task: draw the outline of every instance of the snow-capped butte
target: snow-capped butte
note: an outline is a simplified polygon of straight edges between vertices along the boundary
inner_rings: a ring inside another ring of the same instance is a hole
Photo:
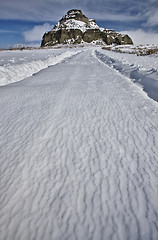
[[[84,32],[88,29],[100,29],[98,25],[97,25],[95,20],[91,19],[89,19],[80,11],[82,10],[69,10],[66,15],[54,26],[53,30],[57,31],[63,29],[78,29]]]
[[[77,20],[73,19],[69,19],[66,21],[66,25],[65,23],[61,23],[59,22],[55,25],[55,29],[53,29],[57,31],[61,29],[61,28],[70,29],[78,29],[82,31],[83,32],[84,32],[88,29],[99,29],[99,27],[93,20],[89,21],[89,24],[88,25],[84,22]]]
[[[112,30],[109,30],[105,28],[101,28],[97,25],[95,20],[87,18],[82,12],[81,10],[73,9],[69,11],[68,11],[66,15],[61,18],[61,19],[54,27],[51,31],[44,34],[41,46],[50,46],[58,44],[65,44],[69,43],[70,44],[79,44],[85,42],[89,43],[94,42],[98,42],[102,44],[113,44],[111,43],[120,44],[133,44],[132,40],[131,39],[128,35],[123,35]]]

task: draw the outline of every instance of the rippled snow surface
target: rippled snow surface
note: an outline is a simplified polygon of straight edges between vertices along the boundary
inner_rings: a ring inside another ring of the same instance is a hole
[[[157,102],[152,100],[134,83],[99,59],[93,49],[88,48],[75,55],[65,58],[57,64],[45,69],[22,81],[0,87],[0,240],[7,240],[67,240],[73,239],[98,240],[150,240],[158,240],[158,234],[158,107]]]

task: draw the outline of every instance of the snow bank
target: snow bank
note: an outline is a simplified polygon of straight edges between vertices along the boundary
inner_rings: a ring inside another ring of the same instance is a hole
[[[76,54],[81,51],[73,51],[69,50],[69,51],[62,52],[59,50],[60,51],[56,53],[54,50],[54,54],[48,55],[50,54],[38,56],[33,55],[33,57],[31,58],[27,56],[27,57],[26,56],[22,58],[17,58],[17,56],[14,52],[15,56],[15,57],[9,60],[6,58],[5,60],[1,59],[0,74],[0,86],[7,85],[7,84],[19,81],[31,76],[39,71],[48,67],[49,66],[59,63],[66,58],[68,58]],[[25,58],[27,58],[28,59],[24,62]],[[33,52],[35,55],[35,50]],[[2,62],[4,62],[3,66]],[[31,55],[31,50],[30,53]]]
[[[147,93],[149,97],[157,101],[158,101],[158,69],[155,67],[158,66],[156,57],[152,58],[148,56],[139,57],[138,61],[138,56],[134,55],[133,56],[126,54],[124,55],[128,55],[126,57],[121,55],[123,54],[106,51],[104,49],[104,53],[100,51],[96,50],[95,53],[97,58],[108,65],[109,66],[115,69],[125,76],[129,78],[138,85],[143,88],[143,90]]]

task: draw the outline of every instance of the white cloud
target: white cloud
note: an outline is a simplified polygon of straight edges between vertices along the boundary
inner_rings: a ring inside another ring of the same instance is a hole
[[[18,19],[36,21],[36,22],[41,21],[56,21],[64,15],[68,10],[73,8],[77,8],[81,9],[84,13],[89,12],[89,18],[95,18],[94,13],[97,13],[97,18],[96,20],[117,20],[117,15],[119,21],[135,21],[135,17],[137,17],[137,13],[134,14],[130,12],[131,7],[139,8],[144,9],[141,2],[137,0],[102,0],[86,0],[82,1],[78,0],[40,0],[36,1],[28,0],[27,1],[23,0],[6,0],[1,2],[0,15],[0,19]],[[151,4],[150,2],[146,5],[148,6]],[[101,19],[100,19],[100,15],[102,15]],[[143,3],[146,1],[144,0]],[[154,1],[156,0],[149,0]]]
[[[144,30],[140,29],[139,29],[135,31],[128,31],[122,32],[124,34],[128,34],[132,39],[135,45],[136,44],[158,44],[158,33],[152,32],[145,32]]]
[[[110,12],[112,13],[107,12],[103,11],[105,12],[100,11],[99,13],[95,12],[91,12],[93,11],[89,12],[86,12],[87,17],[93,17],[95,19],[105,21],[111,21],[122,22],[126,21],[131,22],[135,22],[141,19],[141,17],[137,15],[133,16],[119,13],[114,13]]]
[[[19,31],[8,30],[0,29],[0,33],[10,33],[17,34],[18,32]]]
[[[69,10],[73,4],[72,3],[73,0],[39,0],[35,1],[29,0],[4,0],[6,1],[1,1],[0,14],[0,19],[11,20],[22,20],[38,22],[41,21],[41,22],[46,21],[55,21],[60,17],[62,16],[66,9]]]
[[[45,24],[36,26],[33,29],[23,32],[24,37],[26,42],[31,42],[38,41],[42,40],[42,37],[44,33],[51,30],[52,28],[52,26],[50,24],[46,23]]]
[[[156,10],[150,12],[146,15],[148,15],[148,19],[146,25],[149,26],[154,26],[158,25],[158,10],[154,11]]]

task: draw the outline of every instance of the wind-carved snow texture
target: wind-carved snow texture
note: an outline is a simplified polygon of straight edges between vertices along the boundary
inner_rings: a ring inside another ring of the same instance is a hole
[[[0,205],[0,235],[2,240],[16,240],[20,239],[27,240],[39,239],[56,240],[92,239],[143,240],[158,240],[158,234],[158,109],[157,103],[150,99],[134,84],[120,74],[97,60],[91,50],[81,53],[57,65],[50,67],[23,81],[8,85],[0,88]]]

